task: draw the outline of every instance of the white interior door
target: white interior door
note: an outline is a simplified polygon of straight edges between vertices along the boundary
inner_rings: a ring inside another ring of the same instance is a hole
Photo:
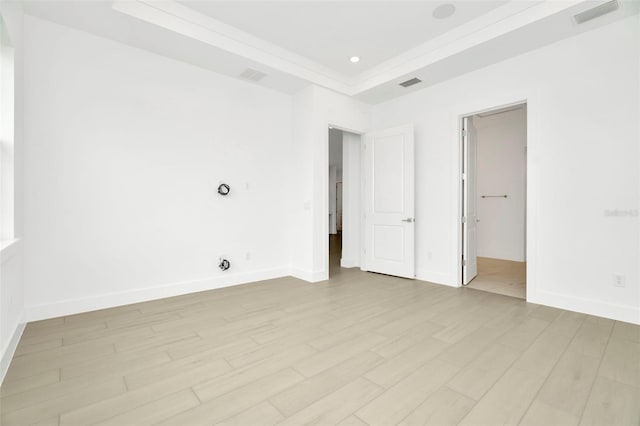
[[[415,277],[414,165],[414,134],[412,124],[364,134],[363,150],[363,190],[364,212],[364,264],[362,269],[402,277],[411,278]]]
[[[463,189],[463,215],[462,219],[463,235],[463,257],[462,261],[463,279],[463,285],[468,284],[477,274],[477,172],[476,168],[477,160],[477,143],[476,132],[471,117],[465,117],[463,120],[463,173],[462,177]]]

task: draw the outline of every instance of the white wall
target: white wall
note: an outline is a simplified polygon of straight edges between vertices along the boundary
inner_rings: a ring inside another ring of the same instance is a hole
[[[526,156],[526,111],[523,107],[519,109],[482,117],[477,115],[472,117],[477,137],[477,211],[480,222],[477,223],[477,256],[525,262]],[[482,198],[481,195],[501,195],[506,194],[508,198]]]
[[[327,127],[331,125],[339,129],[362,133],[370,129],[371,107],[359,101],[316,86],[310,86],[294,96],[293,154],[291,179],[293,184],[290,201],[291,215],[290,239],[292,251],[292,276],[314,282],[328,279],[328,184],[328,166],[329,160]]]
[[[640,96],[639,17],[635,16],[603,27],[376,106],[373,111],[374,128],[383,128],[413,121],[416,129],[416,249],[418,278],[453,285],[459,284],[459,116],[521,100],[528,100],[528,240],[528,301],[640,323],[640,311],[638,218],[640,179],[638,166],[640,130],[638,126]],[[626,287],[613,287],[613,273],[626,276]],[[613,210],[630,212],[627,216],[607,214]]]
[[[25,20],[25,47],[28,66],[25,70],[26,169],[25,269],[26,299],[30,320],[262,279],[287,274],[290,260],[286,228],[292,121],[292,102],[289,96],[29,16]],[[231,194],[225,198],[215,193],[220,180],[231,184]],[[227,256],[233,267],[222,273],[216,264],[221,253]]]
[[[12,131],[13,142],[13,170],[10,207],[13,211],[12,218],[9,225],[12,229],[4,230],[3,234],[13,240],[0,242],[0,383],[4,377],[24,327],[25,318],[24,311],[23,250],[23,185],[23,155],[24,151],[23,132],[23,70],[24,66],[23,41],[23,18],[22,7],[20,3],[11,3],[1,2],[0,11],[13,49],[14,63],[13,96],[14,94]]]
[[[15,103],[14,88],[15,50],[12,44],[12,39],[6,24],[0,22],[0,113],[0,241],[12,240],[14,236],[14,122]]]
[[[328,179],[328,172],[314,171],[314,157],[322,152],[314,152],[316,145],[320,143],[317,132],[321,130],[326,134],[326,128],[317,123],[314,115],[316,91],[315,86],[310,86],[297,93],[294,97],[293,120],[291,154],[292,159],[289,179],[290,185],[288,241],[291,252],[290,263],[292,276],[310,281],[317,281],[323,279],[321,268],[314,269],[314,195],[313,190],[315,177],[319,174],[323,178]],[[322,217],[326,224],[326,215],[322,212]],[[320,245],[320,240],[315,242]]]

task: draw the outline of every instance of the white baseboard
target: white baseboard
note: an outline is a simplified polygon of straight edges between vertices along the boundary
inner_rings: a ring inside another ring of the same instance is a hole
[[[26,317],[28,321],[34,321],[108,308],[197,292],[221,288],[281,277],[289,275],[289,267],[268,269],[230,275],[224,275],[198,280],[175,283],[122,292],[104,294],[83,298],[60,301],[48,304],[35,305],[26,307]]]
[[[1,385],[8,370],[26,325],[24,321],[21,321],[17,326],[11,338],[0,359],[0,383]]]
[[[528,295],[528,302],[572,311],[597,316],[635,324],[640,324],[640,308],[631,306],[608,303],[596,300],[574,297],[552,292],[538,290],[535,295]]]
[[[359,267],[360,265],[358,260],[354,258],[341,258],[341,267],[348,268]]]
[[[316,272],[298,269],[296,268],[291,268],[289,272],[291,276],[305,281],[313,283],[328,280],[328,271],[316,271]]]
[[[418,269],[416,272],[416,279],[429,282],[448,286],[453,287],[460,287],[455,281],[454,282],[448,274],[444,274],[426,270],[422,269]]]

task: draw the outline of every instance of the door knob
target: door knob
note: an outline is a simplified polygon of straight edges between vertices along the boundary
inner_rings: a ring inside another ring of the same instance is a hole
[[[407,218],[402,220],[403,222],[407,222],[411,223],[415,221],[414,220],[413,218]]]

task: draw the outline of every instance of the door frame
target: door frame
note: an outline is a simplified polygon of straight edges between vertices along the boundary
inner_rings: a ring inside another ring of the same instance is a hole
[[[323,164],[322,171],[323,199],[322,213],[324,218],[323,222],[322,231],[324,236],[321,240],[322,244],[322,263],[324,266],[323,274],[328,280],[329,276],[329,226],[328,220],[329,210],[329,129],[331,128],[346,132],[360,136],[360,147],[362,150],[362,136],[365,132],[344,127],[327,122],[325,129],[326,129],[323,146]],[[363,224],[361,210],[358,215],[359,218],[358,225],[362,230]],[[346,172],[346,166],[343,157],[343,182]],[[359,264],[362,265],[362,253],[359,249]],[[362,209],[362,190],[360,193],[360,206]],[[360,250],[362,247],[362,233],[360,233]],[[343,199],[343,212],[344,210],[344,197]],[[359,185],[362,186],[362,178]],[[343,141],[343,150],[344,148],[344,139]],[[360,161],[362,164],[362,157]]]
[[[473,193],[476,197],[475,204],[475,213],[477,214],[478,203],[477,198],[477,137],[472,115],[462,116],[460,120],[461,130],[461,176],[460,180],[461,184],[461,218],[467,218],[460,223],[462,236],[461,241],[461,245],[462,253],[461,258],[462,262],[461,271],[461,284],[464,286],[469,284],[477,275],[477,216],[469,217],[468,207],[469,203],[469,175],[468,171],[471,163],[469,156],[469,151],[471,146],[470,129],[474,129],[474,144],[475,158],[473,159],[475,163],[473,168],[476,173],[476,178],[473,183],[475,187]],[[465,252],[470,252],[465,244],[470,238],[470,223],[473,228],[475,245],[476,245],[474,252],[475,258],[475,269],[476,273],[465,285],[465,267],[468,263],[465,257]],[[467,175],[466,183],[462,177],[463,173]]]
[[[454,282],[456,287],[462,287],[463,277],[462,260],[463,252],[463,233],[461,220],[463,213],[463,193],[462,172],[464,159],[462,130],[463,118],[498,109],[522,104],[526,104],[526,130],[527,140],[525,204],[526,226],[526,245],[525,249],[527,266],[526,271],[526,301],[536,300],[537,288],[536,273],[538,262],[536,232],[538,220],[537,215],[537,170],[535,166],[535,156],[537,152],[538,107],[539,103],[537,93],[533,91],[527,91],[496,98],[475,100],[457,106],[452,121],[456,138],[453,163],[454,177],[454,194],[458,194],[454,199],[453,209],[455,213],[452,219],[455,224],[456,235],[455,253],[454,253],[456,277]]]

